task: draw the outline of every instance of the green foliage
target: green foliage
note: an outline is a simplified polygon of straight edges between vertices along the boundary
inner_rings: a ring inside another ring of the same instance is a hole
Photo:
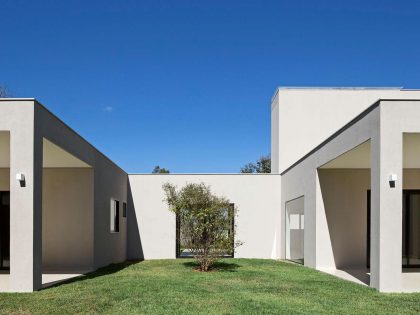
[[[212,264],[219,259],[225,254],[232,254],[235,248],[241,244],[241,242],[235,241],[234,228],[232,232],[232,224],[237,209],[232,209],[232,203],[227,199],[223,197],[218,197],[211,193],[210,187],[203,183],[199,184],[188,184],[179,190],[173,185],[168,183],[163,185],[166,196],[166,201],[171,209],[179,218],[181,222],[181,229],[182,241],[185,247],[192,253],[194,258],[199,262],[201,271],[208,271]]]
[[[12,97],[11,93],[9,91],[6,87],[2,86],[0,86],[0,98],[8,98]]]
[[[240,172],[243,173],[271,173],[271,159],[270,155],[260,157],[255,163],[248,163],[241,168]]]
[[[164,168],[160,168],[160,166],[155,166],[153,170],[152,171],[153,174],[157,174],[170,173],[170,171],[169,170]]]

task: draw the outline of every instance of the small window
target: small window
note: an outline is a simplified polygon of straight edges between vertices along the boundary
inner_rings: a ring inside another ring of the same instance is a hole
[[[119,201],[117,200],[113,200],[112,198],[111,202],[110,221],[110,231],[114,233],[119,232]]]
[[[123,217],[126,218],[127,216],[127,203],[125,202],[123,202]]]

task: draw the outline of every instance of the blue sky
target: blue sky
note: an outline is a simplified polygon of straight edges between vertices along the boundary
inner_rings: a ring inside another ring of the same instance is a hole
[[[270,99],[277,86],[403,86],[407,88],[420,88],[420,1],[339,1],[198,1],[35,1],[1,0],[0,67],[0,84],[5,85],[16,97],[35,97],[128,172],[150,172],[156,164],[168,168],[173,172],[237,172],[242,165],[270,152]]]

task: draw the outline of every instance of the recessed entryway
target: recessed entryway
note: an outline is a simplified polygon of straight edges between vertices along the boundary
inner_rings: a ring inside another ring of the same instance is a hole
[[[6,191],[0,191],[0,270],[10,270],[10,192]]]

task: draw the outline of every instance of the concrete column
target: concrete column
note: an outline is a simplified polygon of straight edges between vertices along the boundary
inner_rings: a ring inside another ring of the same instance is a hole
[[[11,132],[11,144],[10,183],[11,196],[10,213],[10,290],[14,292],[30,292],[41,288],[42,284],[42,165],[42,138],[34,136],[33,116],[31,126],[28,118],[22,121],[21,126],[19,126]],[[23,173],[25,177],[25,182],[21,183],[16,180],[16,173]]]
[[[371,281],[370,285],[382,292],[397,292],[401,290],[402,250],[402,148],[402,133],[385,121],[381,120],[380,135],[378,132],[372,139],[371,144],[371,266]],[[396,174],[398,177],[394,187],[390,186],[389,177],[390,174]]]

